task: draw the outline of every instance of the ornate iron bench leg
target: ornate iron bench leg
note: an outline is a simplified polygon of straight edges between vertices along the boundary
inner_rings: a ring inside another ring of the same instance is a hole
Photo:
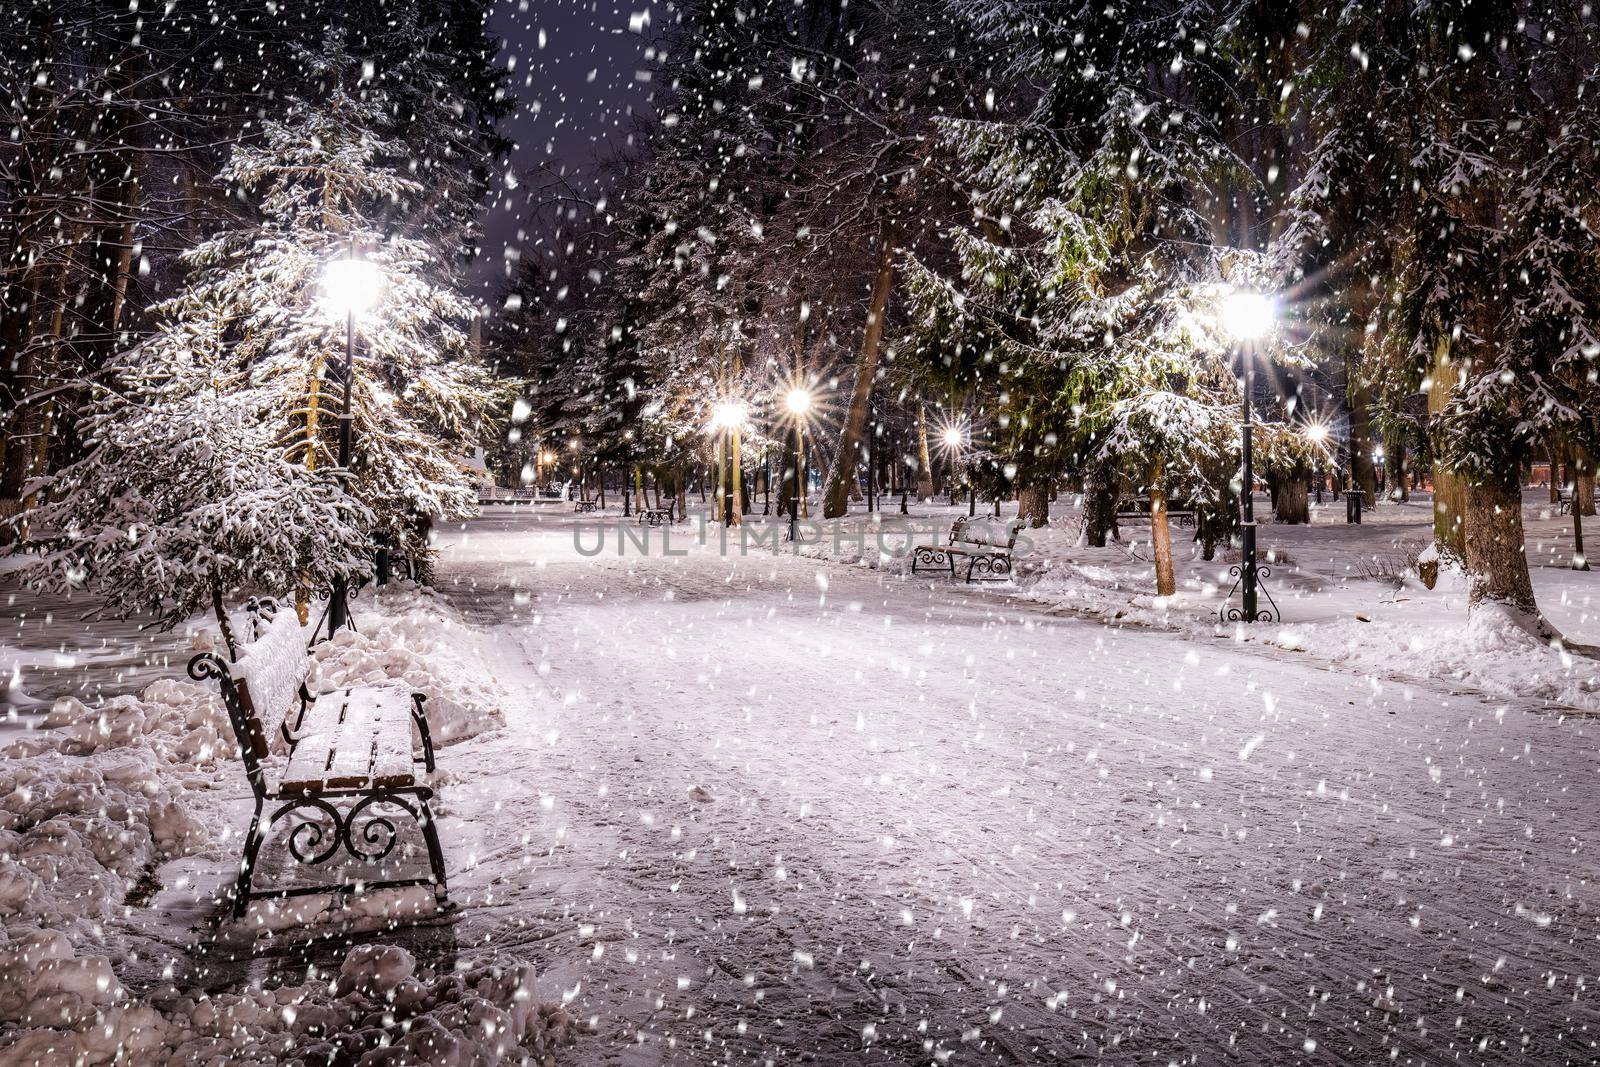
[[[418,823],[423,832],[429,853],[430,864],[434,880],[434,888],[437,905],[441,908],[449,906],[447,891],[446,868],[437,831],[436,821],[429,803],[430,791],[418,792],[419,806]]]
[[[431,773],[435,771],[435,763],[434,752],[429,723],[424,706],[426,695],[419,693],[413,693],[413,702],[412,717],[417,726],[423,747],[425,769]]]
[[[249,829],[246,836],[240,862],[240,870],[236,883],[232,911],[234,919],[243,917],[251,897],[251,889],[253,874],[260,850],[267,834],[261,827],[262,804],[258,798]]]

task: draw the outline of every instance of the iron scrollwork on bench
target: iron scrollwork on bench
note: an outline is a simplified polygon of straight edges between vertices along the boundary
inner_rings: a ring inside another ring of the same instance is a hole
[[[981,580],[1004,580],[1010,577],[1012,568],[1009,554],[972,554],[968,569],[968,581]]]
[[[952,525],[947,544],[917,545],[912,548],[912,573],[927,570],[943,571],[954,579],[960,561],[966,561],[966,581],[1004,581],[1010,578],[1012,571],[1011,555],[1022,524],[1022,520],[1012,520],[997,527],[987,527],[961,516]]]

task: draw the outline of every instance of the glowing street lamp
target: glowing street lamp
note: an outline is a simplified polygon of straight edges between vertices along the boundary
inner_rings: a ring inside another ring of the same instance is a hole
[[[1222,306],[1222,319],[1224,327],[1232,338],[1238,342],[1254,341],[1268,333],[1273,327],[1276,317],[1276,305],[1272,299],[1262,294],[1246,290],[1234,290],[1225,297]]]
[[[813,399],[811,393],[803,388],[797,387],[788,391],[785,397],[785,406],[791,414],[797,417],[806,415],[811,409],[813,405]]]
[[[715,405],[713,412],[713,426],[718,429],[728,431],[736,429],[744,425],[747,418],[747,411],[743,404],[735,401],[724,401]]]
[[[1321,462],[1326,453],[1326,445],[1330,435],[1329,427],[1323,422],[1311,422],[1306,426],[1305,435],[1316,451],[1316,461],[1314,465],[1315,497],[1316,503],[1320,505],[1323,501],[1323,473]]]
[[[352,250],[351,257],[330,262],[324,268],[321,281],[324,303],[335,316],[348,317],[363,314],[375,307],[381,296],[383,281],[381,269],[373,261],[355,258]]]
[[[343,372],[343,396],[339,424],[339,466],[344,474],[347,493],[353,445],[352,383],[354,374],[353,357],[354,326],[357,315],[364,314],[376,306],[384,286],[383,274],[377,264],[358,257],[352,240],[347,258],[329,262],[324,268],[322,276],[322,293],[324,303],[331,313],[345,317],[346,333],[346,357]],[[329,609],[329,636],[348,623],[347,580],[342,573],[333,577]],[[382,585],[387,576],[387,552],[380,548],[378,581]]]
[[[1242,608],[1235,616],[1245,622],[1271,621],[1271,612],[1262,613],[1258,607],[1259,578],[1257,565],[1256,526],[1253,514],[1252,424],[1251,407],[1254,379],[1253,343],[1266,335],[1274,326],[1277,310],[1275,301],[1263,294],[1247,290],[1232,290],[1222,299],[1221,323],[1236,344],[1243,368],[1242,427],[1241,546],[1240,584],[1242,595]],[[1230,609],[1223,609],[1223,618],[1235,613]]]

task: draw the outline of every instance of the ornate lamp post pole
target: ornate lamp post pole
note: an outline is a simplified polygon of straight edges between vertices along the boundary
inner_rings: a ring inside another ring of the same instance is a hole
[[[1253,512],[1252,398],[1254,383],[1254,343],[1271,328],[1276,313],[1272,301],[1261,293],[1239,290],[1228,295],[1222,309],[1223,324],[1235,341],[1243,371],[1242,412],[1241,554],[1240,583],[1243,605],[1237,616],[1245,622],[1268,621],[1273,615],[1259,611],[1259,575],[1257,561],[1257,530]]]
[[[324,269],[322,283],[324,297],[327,307],[345,317],[346,337],[342,405],[339,417],[338,462],[348,494],[353,445],[352,389],[354,373],[353,342],[356,317],[376,306],[383,284],[382,274],[376,264],[358,257],[352,240],[348,258],[329,262]],[[348,625],[348,576],[340,573],[333,576],[328,615],[330,637],[340,628]]]

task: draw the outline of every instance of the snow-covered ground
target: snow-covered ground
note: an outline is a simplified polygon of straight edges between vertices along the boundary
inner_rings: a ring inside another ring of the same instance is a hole
[[[1489,612],[1467,621],[1465,581],[1450,573],[1431,591],[1416,578],[1415,559],[1431,542],[1432,494],[1420,493],[1408,503],[1385,502],[1358,526],[1346,525],[1344,502],[1326,498],[1308,526],[1272,523],[1264,497],[1258,503],[1259,551],[1268,576],[1262,606],[1277,608],[1275,621],[1266,625],[1222,624],[1217,610],[1235,583],[1229,572],[1239,555],[1221,548],[1212,562],[1203,560],[1189,530],[1173,526],[1178,592],[1166,600],[1156,596],[1148,523],[1123,526],[1124,543],[1096,550],[1080,544],[1081,513],[1070,496],[1058,501],[1050,528],[1025,531],[1014,581],[1003,587],[1007,593],[1108,621],[1274,645],[1306,654],[1327,665],[1382,677],[1446,680],[1493,697],[1541,698],[1550,705],[1600,713],[1600,662],[1555,651]],[[1543,611],[1570,643],[1600,645],[1600,571],[1571,571],[1571,517],[1555,514],[1543,490],[1526,493],[1524,514],[1535,589]],[[893,504],[876,519],[858,513],[843,521],[846,529],[872,531],[862,552],[854,539],[836,537],[828,525],[814,533],[807,553],[901,573],[907,572],[905,527],[914,530],[918,544],[938,539],[966,508],[916,504],[904,519]]]
[[[1147,565],[1080,559],[1065,521],[1016,586],[971,587],[899,569],[695,543],[690,525],[642,550],[613,530],[597,554],[595,518],[540,505],[502,509],[442,535],[437,604],[423,598],[356,608],[374,657],[411,649],[383,666],[461,680],[472,736],[441,751],[444,838],[457,916],[380,934],[441,978],[504,960],[533,1002],[559,1002],[584,1030],[561,1062],[617,1064],[748,1062],[1056,1063],[1087,1055],[1113,1062],[1594,1062],[1600,910],[1592,851],[1600,798],[1595,721],[1571,702],[1494,689],[1474,662],[1439,670],[1377,638],[1372,667],[1315,636],[1297,643],[1202,623],[1199,585],[1190,608],[1149,603]],[[285,982],[318,1006],[344,1003],[324,982],[341,967],[348,941],[321,946],[290,931],[263,942],[206,926],[247,814],[238,765],[173,758],[204,712],[180,701],[150,754],[160,782],[195,823],[140,816],[163,832],[129,860],[149,886],[60,927],[80,959],[97,948],[128,997],[180,1027],[195,1014],[161,999],[163,983],[240,998]],[[1337,580],[1335,569],[1409,533],[1382,508],[1369,527],[1265,528],[1263,546],[1285,546],[1300,568],[1274,587],[1290,629],[1347,626],[1428,637],[1450,604],[1399,581]],[[1584,638],[1588,576],[1574,576],[1560,624]],[[1324,601],[1347,595],[1396,615],[1351,622]],[[565,1033],[549,1009],[526,1025],[541,1050]],[[1560,664],[1551,649],[1509,649],[1519,671],[1533,653]],[[254,1036],[280,1040],[287,1025],[269,1020]],[[431,1018],[465,1010],[442,994]],[[1565,572],[1539,574],[1545,601]],[[1051,590],[1064,568],[1092,570]],[[1216,566],[1187,565],[1186,585]]]

